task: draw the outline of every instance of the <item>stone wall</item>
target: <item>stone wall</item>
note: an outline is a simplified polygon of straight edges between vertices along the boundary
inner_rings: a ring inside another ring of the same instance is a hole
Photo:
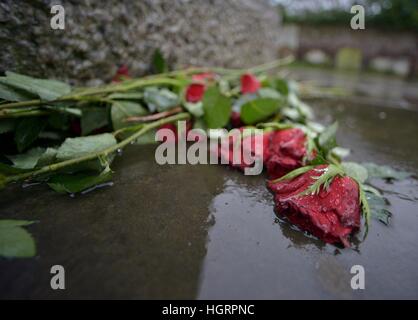
[[[127,64],[134,75],[145,74],[149,68],[152,55],[158,47],[173,65],[178,66],[193,65],[239,67],[244,67],[276,59],[278,16],[265,0],[75,0],[60,1],[46,0],[19,1],[13,0],[1,0],[0,5],[0,71],[10,70],[41,77],[52,77],[81,84],[98,84],[111,78],[119,64]],[[65,7],[66,19],[65,30],[52,30],[50,26],[50,9],[52,4],[61,4]]]

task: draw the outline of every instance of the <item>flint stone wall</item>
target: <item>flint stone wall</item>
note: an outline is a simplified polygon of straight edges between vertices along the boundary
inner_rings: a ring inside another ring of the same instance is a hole
[[[0,71],[11,70],[34,76],[56,78],[74,83],[91,85],[109,81],[114,74],[119,64],[127,64],[133,75],[137,76],[145,73],[149,70],[151,57],[158,47],[168,59],[171,66],[188,66],[192,65],[207,66],[244,67],[265,62],[276,58],[276,52],[279,20],[276,11],[264,0],[100,0],[72,0],[64,1],[34,0],[30,1],[0,0]],[[52,30],[50,26],[50,7],[55,4],[64,5],[66,22],[65,30]]]

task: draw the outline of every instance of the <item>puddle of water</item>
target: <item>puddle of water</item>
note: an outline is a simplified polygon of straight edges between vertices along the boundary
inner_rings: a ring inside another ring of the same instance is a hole
[[[272,299],[279,298],[337,298],[341,299],[358,298],[418,298],[418,252],[415,248],[418,236],[415,230],[418,223],[418,184],[415,179],[389,184],[379,181],[373,182],[380,189],[387,190],[385,194],[391,203],[392,221],[389,228],[374,220],[366,241],[360,244],[358,250],[342,250],[305,236],[284,222],[274,223],[273,201],[260,180],[235,177],[225,178],[224,189],[212,202],[211,211],[216,222],[209,232],[208,248],[204,264],[199,298],[253,299],[260,298]],[[382,109],[361,105],[349,105],[342,103],[330,106],[328,102],[318,102],[313,105],[319,120],[324,123],[329,123],[335,119],[341,121],[338,139],[342,145],[350,148],[354,151],[350,159],[354,161],[372,161],[417,173],[418,163],[418,150],[415,146],[415,140],[418,133],[418,113],[406,110],[384,109],[387,116],[379,120]],[[350,268],[357,263],[365,267],[366,273],[366,290],[352,291],[350,285]]]
[[[14,186],[2,192],[0,200],[0,218],[35,219],[40,222],[28,228],[37,241],[38,255],[35,259],[12,260],[0,259],[0,298],[240,298],[418,298],[418,250],[416,250],[418,218],[418,186],[415,179],[387,184],[376,181],[376,186],[384,190],[392,205],[393,219],[389,228],[374,220],[368,237],[358,250],[343,250],[306,236],[285,222],[277,220],[273,210],[273,200],[265,185],[265,177],[248,177],[222,166],[159,166],[155,163],[153,147],[131,146],[116,160],[114,185],[73,198],[56,194],[45,187],[37,185],[26,188]],[[353,104],[315,101],[314,106],[319,120],[325,124],[339,118],[340,128],[338,136],[340,143],[354,151],[350,159],[357,161],[371,161],[418,173],[418,151],[415,142],[418,132],[418,112]],[[66,268],[67,290],[58,292],[50,289],[50,267],[59,263]],[[349,270],[353,264],[364,265],[366,272],[366,291],[352,291],[349,286],[351,277]]]

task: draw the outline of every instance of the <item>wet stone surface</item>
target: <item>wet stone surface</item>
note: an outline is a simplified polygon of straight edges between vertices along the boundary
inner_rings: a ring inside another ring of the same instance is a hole
[[[34,186],[24,189],[16,185],[3,191],[0,198],[0,218],[26,219],[40,221],[28,228],[36,240],[38,251],[37,258],[13,260],[0,259],[0,298],[345,298],[418,298],[418,252],[415,247],[418,240],[418,182],[413,179],[389,184],[377,181],[372,184],[382,189],[391,203],[393,217],[389,228],[374,219],[367,240],[353,249],[341,249],[307,236],[274,216],[272,197],[265,186],[265,176],[249,177],[223,166],[198,165],[158,166],[154,160],[153,147],[130,146],[115,162],[114,185],[83,195],[72,197],[56,194],[43,186]],[[351,161],[371,161],[418,173],[418,150],[416,146],[418,115],[416,111],[372,106],[340,101],[313,101],[313,105],[319,122],[330,123],[337,118],[341,124],[337,139],[341,145],[352,149]],[[66,290],[54,291],[50,289],[50,267],[56,264],[64,265],[66,272]],[[353,291],[350,287],[350,267],[356,264],[364,265],[366,273],[366,290]]]

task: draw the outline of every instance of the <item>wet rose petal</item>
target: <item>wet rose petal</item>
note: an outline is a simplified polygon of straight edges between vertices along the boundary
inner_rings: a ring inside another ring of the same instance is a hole
[[[360,228],[360,214],[359,191],[358,185],[352,178],[346,177],[336,176],[330,185],[328,191],[322,188],[318,194],[314,195],[299,195],[315,182],[315,177],[321,176],[326,165],[321,165],[291,180],[287,180],[274,183],[269,182],[268,187],[274,193],[275,208],[278,215],[284,217],[303,231],[307,231],[322,240],[328,243],[341,243],[346,247],[350,246],[349,237]]]

